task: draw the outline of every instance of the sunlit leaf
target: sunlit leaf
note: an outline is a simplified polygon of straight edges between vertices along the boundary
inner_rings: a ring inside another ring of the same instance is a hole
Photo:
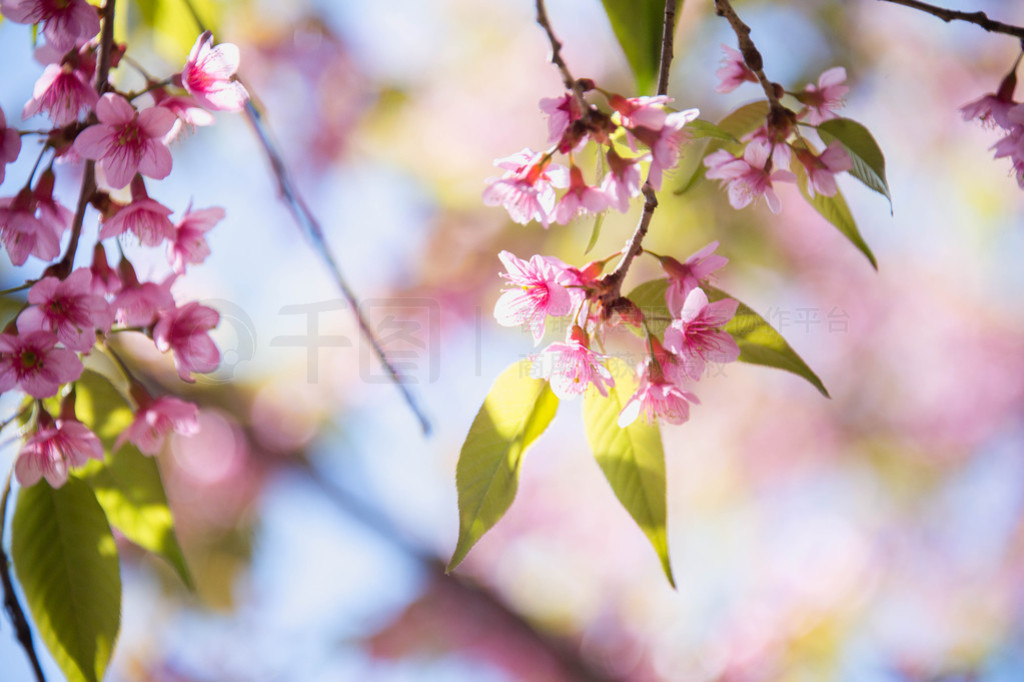
[[[54,490],[44,481],[19,491],[12,526],[12,559],[34,622],[43,640],[69,682],[98,682],[103,676],[119,630],[121,590],[117,549],[107,520],[90,487],[72,476],[61,488]]]
[[[615,379],[615,386],[608,388],[608,396],[602,396],[594,386],[590,386],[584,398],[584,419],[587,438],[596,460],[618,499],[650,541],[656,552],[669,583],[675,586],[668,552],[665,460],[659,429],[656,424],[648,424],[639,419],[626,428],[620,428],[617,423],[619,414],[637,387],[632,369],[622,359],[612,357],[609,361],[608,367]]]
[[[752,132],[765,123],[769,110],[769,104],[765,101],[756,101],[742,106],[727,115],[717,124],[717,128],[733,139],[725,139],[721,136],[710,136],[709,142],[701,155],[703,159],[722,148],[739,147],[738,139]],[[698,163],[692,175],[673,193],[680,195],[688,191],[704,178],[707,170],[703,163]]]
[[[496,380],[471,426],[460,453],[456,474],[460,522],[459,538],[447,570],[453,570],[465,557],[474,544],[504,515],[514,499],[517,489],[519,472],[524,452],[544,431],[556,413],[558,400],[544,380],[530,378],[528,362],[519,362],[506,369]]]
[[[638,94],[654,94],[658,78],[665,11],[665,0],[601,0],[617,39],[624,52],[635,77]],[[682,5],[682,0],[676,0],[676,14],[677,18]]]
[[[696,119],[689,122],[684,126],[689,132],[693,139],[711,138],[736,143],[740,141],[726,130],[718,125],[701,119]]]
[[[892,199],[885,173],[885,161],[883,153],[871,134],[863,125],[850,119],[840,118],[822,122],[817,129],[822,141],[827,145],[837,139],[843,146],[852,160],[853,167],[850,173],[871,189],[886,197],[892,207]]]

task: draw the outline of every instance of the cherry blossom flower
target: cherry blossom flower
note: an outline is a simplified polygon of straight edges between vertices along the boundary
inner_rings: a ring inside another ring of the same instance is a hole
[[[130,262],[123,259],[119,266],[119,278],[122,286],[115,296],[111,305],[115,312],[115,318],[118,324],[129,327],[147,327],[153,324],[161,311],[174,309],[175,304],[170,289],[178,274],[171,275],[160,284],[149,282],[140,283]]]
[[[795,174],[785,170],[770,171],[768,148],[757,144],[749,144],[745,149],[743,157],[738,159],[726,150],[719,150],[709,155],[703,160],[708,169],[705,177],[722,180],[727,183],[730,203],[735,209],[742,209],[759,196],[763,196],[772,212],[777,214],[781,209],[781,203],[773,188],[772,183],[778,181],[796,181]]]
[[[736,342],[729,333],[721,329],[735,314],[739,302],[732,299],[723,299],[710,304],[703,289],[697,288],[689,293],[681,310],[672,311],[674,319],[664,333],[664,348],[681,359],[684,372],[692,379],[699,380],[704,371],[707,362],[730,362],[737,359],[740,352]]]
[[[1012,109],[1008,115],[1010,122],[1014,124],[1008,135],[1000,140],[992,147],[995,151],[995,158],[1010,158],[1012,165],[1012,169],[1016,176],[1019,186],[1024,190],[1024,105],[1018,105]]]
[[[100,98],[96,108],[96,114],[100,123],[87,128],[79,134],[74,143],[74,150],[83,158],[96,160],[105,172],[107,181],[113,188],[122,188],[128,185],[137,172],[156,179],[162,179],[171,172],[172,158],[163,138],[174,124],[176,117],[168,108],[154,106],[137,113],[127,100],[115,93],[107,93]]]
[[[38,431],[29,438],[19,453],[14,468],[15,474],[21,486],[33,486],[43,477],[54,488],[59,488],[66,482],[70,468],[83,466],[90,459],[103,460],[103,447],[98,437],[83,424],[75,420],[58,419],[40,427]]]
[[[120,278],[115,270],[109,266],[103,244],[98,242],[95,246],[92,264],[90,270],[92,276],[91,285],[92,292],[99,295],[114,294],[121,290],[122,286]]]
[[[509,288],[504,291],[496,304],[494,314],[499,325],[510,327],[526,325],[532,333],[535,343],[539,343],[544,334],[547,315],[558,317],[569,314],[573,304],[573,296],[568,287],[578,282],[571,269],[557,258],[535,255],[528,261],[520,259],[508,251],[502,251],[498,254],[508,273],[501,276],[508,280]]]
[[[812,84],[807,85],[804,92],[796,94],[797,99],[806,106],[799,114],[801,118],[806,117],[808,123],[815,125],[837,117],[835,110],[843,105],[843,96],[849,91],[849,87],[843,84],[847,77],[845,67],[834,67],[825,71],[819,78],[816,86]]]
[[[669,278],[669,283],[666,292],[666,302],[670,310],[680,310],[690,292],[700,286],[701,281],[706,281],[716,271],[728,264],[728,259],[723,256],[714,253],[719,245],[719,241],[714,241],[692,255],[682,263],[671,257],[661,257],[661,264]]]
[[[495,165],[507,170],[502,178],[493,177],[486,180],[487,185],[483,194],[484,204],[493,206],[500,205],[505,207],[513,221],[524,225],[535,219],[547,229],[552,218],[556,198],[554,188],[566,186],[568,177],[565,168],[557,164],[550,163],[548,157],[534,152],[527,147],[520,152],[496,161]]]
[[[721,62],[722,66],[716,71],[716,75],[721,81],[716,88],[716,92],[725,93],[730,92],[744,82],[758,83],[756,75],[746,65],[742,53],[735,49],[723,44],[722,47],[726,55]]]
[[[48,64],[34,87],[33,96],[25,106],[21,116],[26,119],[42,111],[46,113],[56,126],[65,126],[77,120],[81,112],[89,110],[96,106],[99,96],[90,82],[90,75],[69,63],[61,64]]]
[[[214,121],[213,115],[207,110],[203,109],[193,97],[186,95],[170,95],[164,88],[156,88],[151,92],[155,104],[173,112],[177,118],[172,127],[164,137],[164,142],[168,144],[175,139],[186,125],[191,132],[197,126],[204,126],[211,125]]]
[[[35,331],[30,333],[8,334],[0,333],[0,394],[16,387],[37,398],[46,398],[56,394],[61,384],[76,381],[83,370],[82,364],[74,352],[63,348],[56,348],[57,337],[53,332]]]
[[[118,236],[127,231],[135,234],[143,245],[151,247],[160,245],[165,239],[174,239],[175,228],[169,219],[171,209],[148,197],[142,177],[135,176],[131,181],[132,203],[123,206],[111,217],[103,221],[99,237],[103,239]]]
[[[187,436],[192,436],[199,432],[198,408],[195,404],[170,396],[163,396],[139,408],[132,423],[121,433],[114,445],[115,451],[121,448],[125,442],[130,442],[136,446],[141,453],[148,455],[156,455],[161,449],[166,438],[172,431]]]
[[[640,180],[641,176],[638,163],[641,159],[625,159],[621,157],[613,150],[609,148],[606,154],[609,170],[602,180],[601,191],[608,197],[609,206],[621,212],[626,212],[629,207],[629,203],[632,198],[640,194]]]
[[[174,234],[168,247],[168,259],[176,273],[184,273],[186,264],[201,264],[211,252],[204,234],[225,217],[225,209],[218,207],[214,207],[192,211],[190,205],[181,219],[174,227]]]
[[[30,254],[44,261],[50,261],[56,258],[60,252],[59,236],[52,227],[36,217],[37,201],[30,189],[24,188],[14,197],[0,198],[0,238],[3,242],[12,263],[17,266],[23,265]]]
[[[62,281],[54,277],[44,277],[31,287],[27,296],[30,306],[21,313],[16,322],[20,334],[42,330],[55,332],[59,341],[68,349],[81,352],[90,351],[96,340],[96,329],[108,331],[114,319],[109,305],[102,296],[95,295],[92,291],[92,273],[89,268],[78,268]]]
[[[17,129],[7,127],[4,112],[0,108],[0,184],[4,181],[6,165],[15,161],[20,153],[21,147],[21,137]]]
[[[55,180],[55,174],[51,169],[47,169],[41,175],[33,191],[33,195],[36,205],[39,219],[54,232],[58,240],[70,226],[73,216],[72,212],[57,201],[53,195]]]
[[[619,113],[623,127],[629,128],[641,127],[656,131],[660,130],[665,124],[668,114],[663,107],[673,99],[665,95],[624,98],[618,95],[612,95],[609,99],[609,104]]]
[[[766,123],[741,139],[749,144],[757,144],[762,146],[770,153],[773,167],[789,168],[792,157],[791,147],[786,141],[790,133],[789,126],[782,130],[770,128]]]
[[[813,197],[816,192],[824,196],[834,196],[837,191],[835,176],[839,172],[849,171],[852,167],[852,161],[840,142],[834,140],[820,155],[816,156],[811,151],[799,150],[797,154],[799,160],[805,167],[808,177],[808,192]]]
[[[43,33],[48,44],[58,51],[65,52],[97,35],[101,29],[97,8],[91,5],[85,0],[0,0],[0,10],[4,17],[16,23],[27,24],[43,23]]]
[[[978,120],[987,127],[1000,127],[1010,131],[1012,124],[1008,118],[1009,111],[1016,105],[1015,101],[1002,99],[996,94],[987,94],[982,97],[965,105],[959,109],[964,121]]]
[[[631,132],[651,149],[651,162],[647,180],[656,191],[661,188],[663,172],[674,168],[678,164],[680,153],[680,146],[690,138],[689,134],[684,125],[699,116],[699,109],[690,109],[666,115],[663,127],[656,131],[649,128],[641,127],[633,128]]]
[[[637,390],[625,404],[619,415],[618,424],[622,429],[632,424],[640,415],[646,423],[653,423],[658,420],[677,425],[684,423],[689,419],[689,407],[691,403],[699,404],[699,400],[695,394],[684,390],[674,383],[666,380],[659,366],[648,359],[641,376]]]
[[[242,84],[232,79],[241,61],[238,47],[230,43],[223,43],[214,47],[212,34],[207,30],[198,37],[188,57],[180,77],[181,83],[187,92],[208,109],[223,111],[237,111],[243,108],[249,95]]]
[[[573,123],[581,117],[581,112],[579,104],[573,93],[569,92],[558,98],[541,98],[539,105],[541,110],[548,115],[549,143],[560,142]]]
[[[597,214],[606,209],[609,202],[607,195],[596,187],[589,186],[585,181],[579,168],[573,164],[570,169],[570,181],[568,190],[559,201],[554,210],[555,221],[561,224],[568,224],[581,213]]]
[[[547,379],[554,394],[561,400],[574,398],[585,392],[588,385],[593,384],[603,397],[607,395],[607,387],[614,386],[614,380],[610,372],[602,362],[606,356],[590,350],[587,336],[580,327],[574,325],[565,343],[552,343],[540,354],[534,357],[531,372],[531,377]]]
[[[180,307],[160,312],[153,333],[153,337],[157,347],[162,352],[172,351],[179,376],[182,380],[190,383],[194,382],[191,372],[206,373],[216,369],[220,361],[220,353],[207,332],[219,323],[219,315],[216,310],[193,301]]]

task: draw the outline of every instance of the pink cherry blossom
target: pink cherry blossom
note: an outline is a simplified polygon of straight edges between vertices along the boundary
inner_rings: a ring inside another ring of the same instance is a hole
[[[609,99],[609,104],[620,114],[622,125],[628,128],[641,127],[656,131],[660,130],[665,124],[668,113],[663,107],[673,99],[665,95],[624,98],[618,95],[612,95]]]
[[[21,137],[17,129],[7,127],[4,112],[0,108],[0,183],[2,183],[5,177],[6,165],[15,161],[20,153],[21,147]]]
[[[181,219],[175,226],[175,231],[168,248],[168,258],[175,272],[183,273],[187,264],[201,264],[211,252],[204,235],[215,225],[224,218],[226,214],[224,208],[214,207],[192,211],[190,206]]]
[[[128,441],[134,444],[144,455],[155,455],[160,451],[167,435],[173,431],[186,436],[192,436],[199,432],[198,409],[196,405],[171,396],[164,396],[139,409],[136,413],[133,421],[120,435],[114,444],[114,451],[118,450]]]
[[[699,380],[703,373],[707,362],[730,362],[737,359],[740,352],[737,344],[729,333],[721,329],[735,314],[739,303],[731,298],[710,303],[703,289],[697,288],[689,293],[681,310],[672,312],[675,318],[664,333],[664,348],[681,359],[684,372],[692,379]]]
[[[151,107],[138,113],[127,100],[115,93],[107,93],[101,97],[96,107],[96,114],[100,123],[87,128],[79,134],[74,143],[74,150],[84,158],[97,160],[105,172],[107,181],[114,188],[124,188],[137,173],[161,180],[171,172],[172,158],[163,138],[174,124],[176,118],[171,111],[163,107]]]
[[[1009,131],[1008,135],[1000,140],[992,147],[995,151],[995,158],[1010,158],[1012,165],[1012,170],[1016,176],[1019,186],[1024,190],[1024,104],[1013,108],[1008,115],[1013,126]],[[1017,118],[1021,119],[1020,123],[1014,123]]]
[[[541,98],[539,105],[541,110],[548,115],[549,143],[560,142],[573,123],[581,117],[581,112],[579,104],[573,93],[569,92],[558,98]]]
[[[1000,127],[1010,131],[1012,124],[1008,118],[1009,110],[1017,104],[1011,100],[1002,98],[995,94],[986,94],[980,98],[965,105],[959,109],[964,121],[978,120],[987,127]]]
[[[157,88],[151,92],[155,104],[173,112],[177,118],[172,127],[164,138],[164,142],[168,144],[178,136],[183,128],[187,126],[191,132],[197,126],[204,126],[211,125],[214,121],[213,115],[207,110],[202,108],[193,97],[185,95],[170,95],[164,88]]]
[[[852,167],[852,161],[839,141],[834,141],[817,157],[811,152],[802,150],[798,151],[798,159],[805,167],[808,177],[808,192],[813,197],[816,192],[824,196],[834,196],[837,191],[835,176],[839,172],[849,171]]]
[[[680,310],[690,292],[700,286],[701,281],[706,281],[716,271],[728,264],[728,259],[720,255],[714,253],[719,245],[719,241],[714,241],[692,255],[683,264],[671,257],[661,257],[661,263],[663,268],[669,276],[669,283],[666,292],[666,302],[670,310]]]
[[[534,357],[531,373],[531,377],[547,379],[554,394],[561,400],[574,398],[585,392],[591,382],[603,396],[607,396],[607,387],[614,386],[614,380],[610,372],[603,363],[605,356],[591,350],[585,333],[577,326],[573,326],[566,343],[552,343],[540,354]]]
[[[201,104],[210,110],[237,111],[243,108],[249,95],[242,84],[232,79],[241,61],[238,47],[230,43],[223,43],[214,47],[211,33],[207,31],[199,36],[190,53],[180,77],[182,86]]]
[[[567,174],[565,168],[557,164],[550,163],[548,157],[534,152],[527,147],[520,152],[496,161],[496,165],[508,171],[501,178],[493,177],[484,181],[488,184],[483,193],[483,200],[486,205],[505,207],[513,221],[523,225],[535,219],[547,228],[552,218],[556,198],[554,188],[567,186]]]
[[[601,191],[608,197],[609,206],[620,212],[628,211],[630,200],[640,194],[640,183],[641,175],[638,163],[640,159],[625,159],[621,157],[612,149],[608,149],[606,155],[609,171],[602,180]]]
[[[41,175],[33,191],[33,197],[36,203],[39,219],[52,230],[58,240],[70,226],[73,216],[72,212],[57,201],[53,195],[55,180],[55,175],[52,169],[47,169]]]
[[[28,293],[28,301],[31,305],[20,314],[17,320],[18,332],[25,333],[42,330],[55,332],[59,341],[68,349],[81,352],[90,351],[96,340],[96,329],[108,331],[114,318],[109,305],[102,297],[92,293],[92,274],[89,268],[78,268],[62,281],[54,277],[45,277],[32,286]]]
[[[579,168],[573,164],[570,169],[570,183],[567,191],[556,205],[554,213],[555,221],[561,224],[568,224],[580,214],[595,214],[599,213],[607,208],[609,201],[606,194],[597,188],[589,185],[585,181]]]
[[[130,262],[123,259],[119,266],[119,278],[122,286],[115,296],[111,305],[115,312],[115,319],[119,325],[130,327],[148,327],[155,322],[160,312],[174,309],[175,303],[170,291],[172,285],[177,278],[177,274],[172,275],[159,284],[149,281],[140,283]]]
[[[58,51],[65,52],[97,35],[101,29],[97,7],[91,5],[85,0],[0,0],[0,10],[5,18],[17,23],[28,24],[43,23],[43,33],[48,44]]]
[[[70,468],[83,466],[89,459],[103,460],[103,447],[98,437],[79,421],[59,419],[45,426],[41,426],[37,432],[27,440],[15,463],[15,474],[21,486],[31,486],[43,478],[54,488],[59,488],[66,482]]]
[[[791,146],[785,141],[789,134],[789,130],[777,130],[765,124],[741,139],[749,144],[757,144],[762,146],[770,153],[773,167],[789,168],[792,157]]]
[[[97,295],[114,294],[121,290],[122,284],[117,272],[109,266],[103,244],[98,242],[95,246],[92,264],[89,269],[92,277],[91,284],[91,291]]]
[[[663,127],[656,131],[649,128],[641,127],[633,128],[630,132],[651,149],[651,162],[647,180],[655,190],[661,189],[663,172],[672,169],[677,165],[680,155],[680,146],[690,138],[689,132],[685,129],[685,124],[695,119],[700,114],[698,109],[691,109],[666,115]]]
[[[843,96],[849,91],[849,87],[843,84],[847,77],[845,67],[834,67],[825,71],[819,78],[816,86],[812,84],[807,85],[804,92],[796,95],[806,108],[800,112],[799,116],[806,119],[812,125],[818,125],[824,121],[836,118],[835,110],[843,106]]]
[[[496,304],[494,314],[498,324],[510,327],[526,325],[532,333],[535,343],[539,343],[544,333],[547,315],[558,317],[569,314],[573,304],[573,297],[568,287],[578,282],[571,269],[563,262],[553,257],[534,255],[527,261],[518,258],[508,251],[503,251],[498,255],[508,272],[501,275],[508,280],[509,288],[504,291]]]
[[[30,189],[24,188],[14,197],[7,197],[0,199],[0,237],[13,264],[17,266],[23,265],[30,254],[44,261],[50,261],[56,258],[60,252],[59,236],[53,228],[45,223],[36,216],[38,202]]]
[[[744,82],[759,82],[756,76],[746,65],[742,53],[735,49],[723,44],[722,47],[726,55],[721,62],[722,66],[716,71],[716,75],[721,81],[716,88],[716,92],[725,93],[730,92]]]
[[[623,428],[632,424],[640,415],[646,423],[653,423],[658,420],[677,425],[684,423],[689,419],[689,407],[691,403],[700,404],[696,395],[665,379],[660,368],[649,359],[641,376],[637,390],[626,403],[620,413],[617,424]]]
[[[731,205],[737,209],[742,209],[759,196],[763,196],[772,212],[777,214],[781,209],[781,203],[773,188],[772,183],[778,181],[795,181],[795,175],[787,170],[770,171],[769,152],[762,144],[748,144],[742,158],[737,158],[725,150],[719,150],[709,155],[703,160],[708,169],[705,177],[723,180],[728,186],[728,192]]]
[[[96,106],[99,96],[90,82],[90,77],[84,72],[68,64],[48,64],[34,87],[33,96],[25,106],[21,116],[26,119],[42,111],[47,113],[56,126],[65,126],[77,120],[81,112],[89,110]]]
[[[132,203],[123,206],[111,217],[103,221],[99,236],[104,239],[121,235],[127,231],[135,234],[143,245],[151,247],[160,245],[164,240],[174,238],[175,229],[168,216],[172,213],[171,209],[148,197],[142,177],[135,176],[131,181],[132,193]]]
[[[207,332],[219,323],[219,315],[216,310],[195,302],[190,302],[184,306],[161,312],[153,331],[153,337],[157,347],[162,352],[172,351],[179,376],[184,381],[193,383],[192,372],[204,373],[215,371],[220,361],[220,353]]]
[[[0,333],[0,394],[16,387],[37,398],[46,398],[56,394],[61,384],[77,380],[84,369],[75,352],[62,348],[55,348],[58,338],[53,332],[35,331],[30,333],[8,334]]]

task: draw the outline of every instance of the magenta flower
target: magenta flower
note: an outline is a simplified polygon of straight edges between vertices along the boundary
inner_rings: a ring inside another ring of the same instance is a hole
[[[727,183],[730,203],[735,209],[742,209],[758,197],[763,196],[772,212],[777,214],[781,209],[781,202],[773,189],[772,183],[776,181],[795,181],[795,175],[787,170],[770,171],[769,150],[760,144],[749,144],[745,149],[743,157],[738,159],[726,150],[719,150],[709,155],[703,160],[708,169],[705,177],[722,180]]]
[[[807,107],[798,114],[800,118],[806,117],[808,122],[812,125],[817,125],[823,122],[837,117],[835,110],[843,106],[843,96],[849,91],[849,87],[843,84],[847,76],[845,67],[834,67],[827,70],[819,77],[817,86],[811,84],[807,85],[804,92],[796,95],[797,99]]]
[[[164,138],[164,142],[168,144],[176,138],[183,128],[187,126],[191,132],[197,126],[204,126],[211,125],[214,121],[213,115],[208,111],[202,108],[193,97],[185,95],[170,95],[162,88],[156,88],[152,93],[155,104],[171,111],[178,118]]]
[[[567,265],[556,258],[535,255],[528,261],[520,259],[508,251],[502,251],[498,255],[508,272],[501,275],[508,280],[509,288],[504,291],[495,306],[494,315],[498,323],[506,327],[527,326],[532,333],[535,343],[539,343],[544,333],[547,315],[558,317],[567,315],[572,308],[573,296],[567,287],[576,284],[578,280]]]
[[[214,207],[193,211],[190,205],[182,218],[175,226],[175,231],[168,248],[168,259],[176,273],[184,273],[186,264],[201,264],[211,252],[204,234],[225,217],[225,209],[218,207]]]
[[[568,92],[559,98],[541,98],[539,105],[541,110],[548,115],[549,143],[560,141],[573,123],[581,117],[580,107],[573,93]]]
[[[986,94],[980,98],[961,107],[960,111],[964,121],[978,120],[987,127],[993,127],[997,126],[1009,130],[1013,127],[1008,118],[1008,112],[1017,104],[1011,100],[1002,98],[997,94]]]
[[[87,41],[98,34],[100,30],[100,23],[97,8],[84,0],[0,0],[0,10],[4,17],[16,23],[27,24],[43,23],[43,33],[48,44],[57,51],[66,52],[80,43]]]
[[[175,305],[170,289],[178,274],[170,275],[161,285],[153,282],[140,283],[130,262],[122,259],[119,269],[121,288],[114,297],[111,305],[115,312],[115,318],[118,324],[129,327],[148,327],[155,322],[160,312],[174,309]]]
[[[809,179],[808,186],[809,194],[813,197],[816,192],[824,196],[834,196],[837,191],[835,175],[841,172],[848,171],[852,168],[852,161],[839,141],[834,141],[817,157],[811,152],[802,150],[798,151],[798,159],[804,165]]]
[[[560,400],[570,399],[580,395],[586,390],[588,385],[592,383],[603,396],[607,396],[607,387],[614,386],[614,380],[610,372],[603,363],[605,356],[590,350],[587,336],[580,327],[574,325],[565,343],[552,343],[540,354],[534,357],[531,372],[532,378],[542,378],[548,380],[552,391]]]
[[[629,203],[632,198],[640,194],[640,182],[641,174],[638,165],[639,159],[625,159],[609,148],[606,154],[609,170],[602,180],[601,190],[608,199],[609,206],[620,212],[626,212],[629,207]]]
[[[207,332],[219,323],[219,315],[216,310],[201,305],[197,302],[190,302],[184,306],[161,312],[153,331],[153,337],[157,347],[162,352],[172,351],[179,376],[184,381],[193,383],[192,372],[204,373],[215,371],[220,361],[220,353]]]
[[[1012,165],[1012,169],[1016,176],[1019,186],[1024,190],[1024,105],[1018,105],[1012,109],[1008,115],[1010,122],[1014,124],[1008,135],[1000,140],[992,147],[995,151],[995,158],[1010,158]]]
[[[671,257],[661,257],[661,265],[669,277],[669,284],[666,293],[666,302],[670,310],[681,310],[687,297],[691,291],[699,287],[701,282],[709,279],[712,274],[723,267],[728,263],[728,259],[714,253],[719,245],[719,241],[714,241],[692,255],[683,264]]]
[[[32,286],[28,293],[28,301],[31,305],[20,314],[17,320],[18,333],[27,333],[37,331],[50,331],[56,333],[58,339],[68,349],[80,352],[89,352],[96,340],[96,329],[108,331],[114,318],[109,305],[102,296],[92,294],[92,274],[89,268],[78,268],[62,281],[54,277],[45,277]]]
[[[690,138],[689,132],[685,129],[685,124],[695,119],[700,114],[698,109],[691,109],[667,115],[664,120],[664,125],[658,130],[642,127],[633,128],[630,132],[651,149],[651,162],[647,180],[656,191],[661,188],[663,172],[672,169],[677,165],[680,155],[680,146]]]
[[[121,290],[122,284],[117,272],[109,266],[103,244],[99,242],[95,245],[93,261],[90,267],[91,278],[91,291],[95,294],[102,296],[106,294],[114,294]]]
[[[196,405],[171,396],[164,396],[145,406],[141,406],[136,413],[133,421],[120,435],[113,446],[115,451],[121,448],[127,440],[133,443],[142,453],[153,456],[160,451],[167,435],[173,431],[186,436],[192,436],[199,432],[198,409]]]
[[[137,173],[161,180],[171,172],[172,158],[163,138],[172,127],[176,119],[171,111],[163,107],[151,107],[138,113],[122,96],[108,92],[100,98],[96,108],[96,113],[100,123],[87,128],[78,135],[73,146],[75,151],[84,158],[97,160],[106,174],[107,181],[113,188],[124,188]]]
[[[21,147],[21,137],[17,129],[7,127],[4,112],[0,108],[0,184],[4,181],[6,165],[15,161],[20,153]]]
[[[72,212],[57,201],[53,195],[55,180],[55,174],[51,169],[47,169],[41,174],[32,195],[35,200],[39,219],[52,230],[58,240],[70,226],[73,216]]]
[[[242,85],[232,79],[240,64],[240,55],[237,46],[230,43],[223,43],[214,47],[211,33],[207,31],[199,36],[188,57],[180,77],[182,86],[201,104],[210,110],[237,111],[243,108],[248,98],[248,93]]]
[[[37,398],[46,398],[56,394],[61,384],[77,380],[84,369],[75,352],[62,348],[55,348],[58,339],[52,332],[35,331],[30,333],[8,334],[0,333],[0,394],[16,387]]]
[[[483,193],[483,200],[486,205],[505,207],[513,221],[524,225],[535,219],[547,229],[552,218],[555,201],[555,187],[566,187],[567,175],[564,167],[550,163],[547,157],[525,147],[521,152],[495,161],[496,165],[508,171],[501,178],[493,177],[484,181],[488,184]]]
[[[41,77],[35,84],[32,97],[23,109],[22,118],[26,119],[42,111],[46,112],[56,126],[65,126],[77,120],[81,112],[88,111],[97,105],[99,98],[86,72],[67,64],[49,64],[45,68]]]
[[[725,93],[730,92],[744,82],[758,83],[757,76],[746,65],[742,53],[735,49],[723,44],[722,47],[725,52],[725,56],[721,62],[722,66],[716,71],[716,75],[721,81],[716,88],[716,92]]]
[[[15,196],[0,199],[0,238],[7,250],[12,263],[17,266],[23,265],[30,254],[44,261],[51,261],[60,254],[59,234],[36,216],[38,202],[30,189],[24,188]]]
[[[673,424],[684,424],[689,418],[689,407],[691,403],[700,404],[696,395],[665,379],[660,368],[649,359],[641,376],[637,389],[624,406],[618,418],[618,425],[623,428],[632,424],[640,415],[646,423],[653,423],[658,419]]]
[[[172,213],[171,209],[148,197],[143,179],[135,175],[131,182],[132,202],[123,206],[111,217],[103,221],[99,236],[104,239],[121,235],[127,231],[135,234],[143,245],[151,247],[160,245],[165,239],[174,239],[175,229],[168,216]]]
[[[14,471],[21,486],[33,486],[43,477],[54,488],[59,488],[66,482],[69,469],[82,466],[91,458],[99,460],[103,460],[103,447],[98,437],[79,421],[59,419],[41,428],[28,439],[18,455]]]
[[[570,183],[567,191],[556,205],[554,213],[555,221],[561,224],[567,224],[577,217],[580,213],[589,214],[596,214],[606,209],[609,202],[607,195],[596,187],[589,186],[585,181],[579,168],[573,164],[570,169]]]
[[[664,333],[664,348],[681,359],[683,372],[692,379],[699,380],[703,373],[707,362],[732,362],[738,358],[740,351],[733,337],[721,328],[732,319],[739,303],[732,299],[723,299],[710,304],[703,289],[697,288],[689,293],[681,310],[672,312],[675,318]]]

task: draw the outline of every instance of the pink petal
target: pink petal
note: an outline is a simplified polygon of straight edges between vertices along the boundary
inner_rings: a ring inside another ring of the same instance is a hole
[[[147,148],[139,162],[139,170],[142,174],[155,179],[162,179],[168,176],[172,168],[172,157],[168,148],[161,141],[155,140],[150,140],[147,144]],[[170,116],[173,124],[173,116]]]
[[[106,93],[99,100],[96,106],[96,113],[98,118],[102,123],[110,125],[121,125],[126,124],[134,120],[136,113],[131,104],[123,97],[114,93]]]
[[[148,137],[158,138],[163,137],[171,128],[174,124],[177,118],[174,113],[165,107],[155,106],[144,110],[139,113],[138,124]]]
[[[108,125],[98,124],[87,128],[76,137],[73,148],[83,158],[95,160],[102,158],[110,147],[110,139],[114,133]]]

